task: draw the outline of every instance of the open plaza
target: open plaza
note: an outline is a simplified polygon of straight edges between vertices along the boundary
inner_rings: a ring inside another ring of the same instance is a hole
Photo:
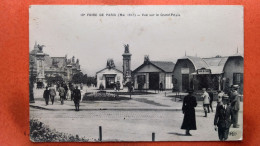
[[[80,111],[76,112],[74,109],[74,102],[69,99],[65,101],[62,106],[58,96],[55,97],[55,101],[53,105],[46,105],[42,96],[44,89],[38,89],[34,88],[35,97],[35,103],[30,103],[30,119],[37,119],[42,122],[50,128],[60,132],[76,135],[83,137],[90,141],[99,141],[100,134],[99,127],[102,126],[102,141],[152,141],[152,133],[155,133],[155,141],[197,141],[218,140],[218,133],[214,129],[214,119],[217,102],[213,101],[214,112],[209,113],[205,119],[204,115],[202,101],[198,101],[198,104],[196,108],[196,116],[197,130],[192,130],[191,132],[192,136],[185,136],[185,130],[180,129],[183,119],[182,106],[182,102],[181,98],[187,94],[181,92],[179,96],[170,91],[165,91],[154,94],[156,92],[148,89],[147,94],[137,95],[125,95],[124,96],[130,99],[123,100],[107,101],[86,101],[84,100],[80,102]],[[242,138],[241,127],[239,129],[231,127],[229,136],[229,140],[236,140]],[[84,86],[82,92],[97,92],[97,89],[90,87]],[[239,122],[242,126],[243,110],[243,102],[240,103],[241,108],[239,114]],[[121,91],[127,93],[127,88]],[[108,92],[113,92],[113,90],[108,90]]]

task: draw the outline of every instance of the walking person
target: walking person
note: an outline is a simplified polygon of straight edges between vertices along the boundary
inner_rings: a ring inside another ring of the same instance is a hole
[[[209,99],[209,95],[206,91],[206,88],[201,89],[203,90],[203,93],[201,97],[203,98],[203,105],[205,116],[203,117],[207,117],[207,113],[210,113],[209,106],[209,102],[210,104]]]
[[[116,89],[118,93],[120,90],[120,86],[121,86],[119,81],[117,81],[116,84]]]
[[[49,92],[48,87],[47,85],[45,91],[44,89],[43,97],[45,100],[46,106],[47,106],[49,101],[50,95],[50,90]]]
[[[66,92],[64,88],[63,88],[61,85],[58,89],[59,94],[61,103],[62,106],[64,104],[65,94],[66,96],[65,92]]]
[[[74,96],[73,94],[74,97],[75,111],[79,111],[79,103],[81,99],[81,92],[78,88],[78,86],[76,86],[76,87],[73,91]]]
[[[54,99],[56,95],[55,87],[53,87],[49,89],[50,91],[50,98],[53,106],[54,100]]]
[[[159,85],[160,87],[159,86],[160,89],[158,90],[163,91],[163,83],[161,81]]]
[[[116,91],[117,92],[116,97],[119,97],[118,93],[119,94],[118,92],[120,91],[120,82],[118,80],[115,85]]]
[[[239,86],[237,85],[233,85],[232,87],[232,91],[230,97],[231,106],[232,110],[231,119],[232,120],[233,128],[239,128],[238,121],[238,116],[240,108],[240,97],[237,90],[239,89]]]
[[[208,92],[210,100],[209,105],[210,108],[213,113],[213,109],[212,105],[214,97],[214,95],[213,90],[209,88],[208,90],[210,90]]]
[[[65,100],[67,100],[68,87],[65,82],[63,85],[63,87],[65,91]]]
[[[231,125],[231,116],[232,110],[230,105],[229,104],[229,100],[228,96],[223,96],[219,106],[217,107],[215,116],[214,121],[215,131],[218,131],[219,140],[224,141],[228,139],[229,130]]]
[[[191,130],[195,130],[197,129],[196,126],[195,108],[197,105],[196,97],[193,96],[193,90],[189,90],[188,93],[188,95],[184,97],[182,109],[184,116],[183,122],[181,128],[181,129],[185,129],[186,130],[186,134],[187,136],[191,136],[190,131]]]

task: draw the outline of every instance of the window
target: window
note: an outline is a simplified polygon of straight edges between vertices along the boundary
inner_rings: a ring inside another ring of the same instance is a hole
[[[236,85],[241,85],[239,84],[243,83],[243,73],[233,73],[233,84]]]

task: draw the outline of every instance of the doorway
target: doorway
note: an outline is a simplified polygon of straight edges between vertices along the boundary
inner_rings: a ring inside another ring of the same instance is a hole
[[[159,90],[159,73],[149,73],[149,89],[155,90]]]
[[[115,85],[115,77],[106,77],[106,89],[113,89]]]
[[[189,88],[189,74],[182,74],[182,91],[187,91]]]

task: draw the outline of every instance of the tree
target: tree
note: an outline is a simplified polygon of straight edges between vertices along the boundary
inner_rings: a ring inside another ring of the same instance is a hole
[[[80,72],[75,74],[74,74],[72,78],[72,82],[77,84],[82,83],[83,76],[84,76],[82,72]]]
[[[87,84],[88,78],[87,74],[84,74],[82,78],[82,82],[83,84]]]
[[[87,79],[87,83],[85,83],[89,86],[92,84],[96,85],[96,79],[93,77],[88,77]]]
[[[63,82],[63,78],[59,75],[54,75],[56,76],[49,76],[51,77],[45,76],[45,77],[47,84],[56,84],[58,82]]]

